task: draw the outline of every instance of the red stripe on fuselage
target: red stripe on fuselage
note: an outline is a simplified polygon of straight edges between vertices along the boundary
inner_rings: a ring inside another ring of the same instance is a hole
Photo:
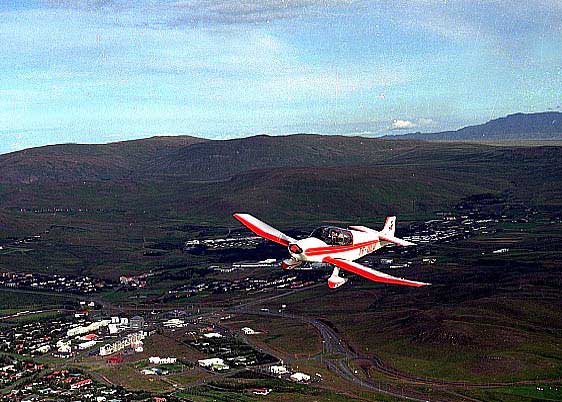
[[[304,255],[313,256],[325,254],[340,253],[362,248],[363,247],[367,247],[375,244],[379,242],[379,239],[369,241],[350,245],[346,246],[333,246],[313,248],[308,249],[304,251]]]
[[[253,224],[248,221],[237,214],[232,215],[247,227],[253,232],[259,236],[277,243],[284,246],[288,246],[289,242],[285,240],[271,234],[265,231]]]

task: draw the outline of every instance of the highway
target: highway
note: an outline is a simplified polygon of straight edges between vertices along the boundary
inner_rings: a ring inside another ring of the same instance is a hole
[[[290,313],[284,311],[264,310],[260,308],[264,303],[283,298],[296,293],[306,291],[321,286],[326,286],[323,282],[311,286],[287,291],[241,303],[239,301],[229,306],[214,307],[208,306],[201,313],[190,316],[189,320],[195,322],[202,317],[208,317],[221,312],[279,317],[296,321],[312,326],[317,330],[323,341],[323,354],[317,357],[331,372],[363,389],[391,396],[399,399],[422,402],[427,400],[411,389],[399,392],[383,389],[373,380],[359,376],[355,369],[350,367],[349,363],[358,360],[369,361],[372,368],[388,377],[397,380],[397,384],[403,384],[413,386],[425,386],[438,389],[451,395],[451,401],[479,401],[473,398],[459,394],[455,390],[477,388],[489,388],[519,385],[530,385],[552,383],[558,383],[559,380],[548,380],[478,383],[422,377],[400,371],[387,364],[381,359],[374,355],[361,355],[350,348],[340,334],[319,319]],[[160,306],[144,306],[140,309],[126,306],[122,307],[96,297],[95,299],[104,309],[113,311],[148,310],[167,311],[172,307],[160,308]],[[8,316],[0,317],[0,320],[8,320],[24,315],[29,315],[58,310],[51,309],[43,310],[27,311]],[[190,388],[185,386],[169,383],[177,389]],[[274,355],[270,349],[262,351]],[[257,345],[251,345],[259,349],[263,349]],[[249,344],[251,339],[244,337]]]
[[[270,316],[286,318],[306,323],[312,325],[319,331],[324,343],[324,354],[342,356],[335,358],[330,358],[322,357],[322,360],[330,371],[362,388],[372,391],[402,399],[421,402],[426,402],[428,399],[422,399],[383,389],[371,382],[361,377],[349,366],[348,362],[356,359],[360,357],[350,349],[335,331],[324,323],[317,319],[300,316],[283,312],[265,311],[260,309],[252,309],[248,307],[239,306],[227,311],[235,313],[242,313],[256,315]],[[258,303],[248,303],[253,305]]]

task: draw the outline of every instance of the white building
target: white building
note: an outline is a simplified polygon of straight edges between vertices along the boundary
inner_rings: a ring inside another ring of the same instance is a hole
[[[213,369],[211,370],[216,371],[228,370],[229,366],[225,364],[223,359],[219,358],[208,358],[210,359],[206,359],[198,360],[198,363],[201,367]]]
[[[40,353],[48,353],[50,351],[51,347],[50,345],[44,345],[35,349],[33,352]]]
[[[147,333],[143,331],[138,332],[129,334],[125,337],[113,343],[104,345],[100,347],[100,356],[106,356],[112,354],[129,347],[138,352],[143,351],[142,340],[146,338]]]
[[[89,340],[91,341],[84,342],[79,344],[78,347],[80,350],[84,350],[89,348],[95,346],[97,342],[93,340]]]
[[[244,327],[241,329],[243,333],[247,335],[252,335],[260,333],[258,332],[249,327]]]
[[[62,344],[58,347],[57,351],[58,353],[63,354],[71,353],[72,351],[72,347],[68,344]]]
[[[272,374],[280,375],[288,373],[288,371],[286,367],[282,365],[274,365],[269,368],[269,369]]]
[[[102,320],[100,321],[94,322],[86,326],[79,326],[71,328],[67,330],[67,337],[71,337],[88,333],[97,331],[98,330],[103,327],[107,326],[110,322],[109,320]]]
[[[113,323],[112,323],[108,325],[109,333],[110,335],[116,334],[121,331],[122,328],[117,324]]]
[[[167,328],[179,328],[187,326],[187,325],[184,321],[180,319],[174,318],[175,319],[170,319],[164,322],[163,321],[163,326]]]
[[[296,372],[290,376],[291,380],[298,382],[307,382],[309,381],[311,377],[308,375],[300,372]]]
[[[177,359],[178,358],[172,357],[163,358],[156,356],[152,356],[154,357],[149,357],[149,362],[152,364],[157,364],[155,365],[162,364],[172,364],[176,363]]]
[[[211,338],[221,338],[224,336],[219,333],[214,332],[210,332],[210,333],[203,334],[203,336],[210,339]]]

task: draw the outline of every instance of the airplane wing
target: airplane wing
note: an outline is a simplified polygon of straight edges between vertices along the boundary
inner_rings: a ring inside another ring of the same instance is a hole
[[[298,241],[288,236],[276,229],[263,222],[249,214],[245,214],[235,213],[233,216],[252,231],[259,236],[277,243],[284,246],[288,246],[290,243],[294,243]]]
[[[408,280],[391,276],[382,272],[374,270],[357,263],[351,261],[329,257],[325,257],[322,262],[328,263],[340,268],[358,275],[375,282],[416,287],[426,286],[431,284],[422,282]]]

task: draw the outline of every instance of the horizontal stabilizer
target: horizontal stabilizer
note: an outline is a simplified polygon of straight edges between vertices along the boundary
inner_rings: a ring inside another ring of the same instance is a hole
[[[416,244],[396,237],[391,235],[384,234],[381,232],[379,232],[379,240],[388,242],[396,244],[402,246],[412,246]]]

